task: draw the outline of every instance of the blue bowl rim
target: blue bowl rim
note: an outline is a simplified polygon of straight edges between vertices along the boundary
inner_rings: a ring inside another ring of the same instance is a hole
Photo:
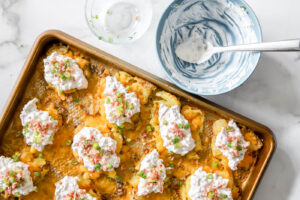
[[[176,4],[180,4],[180,3],[185,0],[175,0],[166,8],[164,12],[159,21],[156,33],[156,54],[160,61],[162,67],[165,73],[169,80],[170,80],[174,83],[180,88],[190,93],[200,96],[200,95],[209,96],[218,95],[226,93],[235,89],[242,85],[252,74],[256,68],[261,58],[261,53],[257,51],[257,59],[255,65],[254,63],[255,66],[250,73],[242,78],[239,83],[230,89],[222,91],[220,91],[216,93],[203,93],[199,94],[199,92],[190,89],[185,87],[178,81],[171,76],[168,72],[164,64],[160,55],[161,50],[160,49],[160,37],[163,27],[168,16],[170,12],[174,7]],[[245,6],[248,14],[254,24],[257,28],[256,32],[258,33],[258,42],[262,42],[262,32],[260,23],[257,16],[256,15],[252,8],[247,4],[245,0],[230,0],[228,1],[234,2],[238,2],[241,6]]]

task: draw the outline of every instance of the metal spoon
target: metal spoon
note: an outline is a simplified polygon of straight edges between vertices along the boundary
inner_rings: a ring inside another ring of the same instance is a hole
[[[273,42],[259,43],[240,45],[235,46],[219,47],[215,47],[209,42],[199,38],[190,38],[185,41],[179,45],[177,47],[175,51],[176,55],[181,59],[187,62],[200,64],[210,59],[211,56],[217,53],[223,52],[242,51],[261,51],[268,52],[272,51],[273,52],[296,51],[300,51],[300,40],[298,39],[282,41]]]

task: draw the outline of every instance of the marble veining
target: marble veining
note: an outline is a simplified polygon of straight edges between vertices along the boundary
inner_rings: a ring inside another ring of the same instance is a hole
[[[251,76],[243,85],[232,91],[222,95],[205,97],[217,103],[262,123],[270,127],[276,136],[278,145],[274,156],[254,198],[256,200],[290,200],[299,199],[300,193],[300,153],[299,149],[300,133],[300,89],[299,85],[300,75],[300,53],[267,53],[262,55],[259,65]],[[58,29],[66,32],[107,52],[163,78],[168,79],[161,68],[156,52],[155,35],[158,22],[163,12],[173,0],[152,0],[153,6],[153,21],[146,34],[133,43],[121,46],[107,44],[98,40],[88,29],[84,17],[84,0],[0,0],[0,106],[3,110],[25,60],[36,37],[42,32],[48,29]],[[268,41],[295,38],[299,38],[300,29],[299,12],[300,1],[294,0],[277,1],[269,0],[246,0],[256,13],[261,23],[264,41]]]

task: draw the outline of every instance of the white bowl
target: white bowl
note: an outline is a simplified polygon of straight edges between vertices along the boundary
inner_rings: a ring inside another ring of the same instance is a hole
[[[85,11],[86,20],[88,25],[90,29],[99,39],[109,43],[116,44],[122,44],[132,42],[136,40],[142,36],[146,31],[151,24],[152,16],[152,7],[151,0],[86,0]]]

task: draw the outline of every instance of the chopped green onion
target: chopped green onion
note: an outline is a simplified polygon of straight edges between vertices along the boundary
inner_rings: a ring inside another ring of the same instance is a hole
[[[190,128],[190,124],[189,123],[184,125],[184,129],[186,129],[186,130]]]
[[[111,177],[107,177],[107,181],[110,182],[112,182],[113,179]]]
[[[207,174],[206,177],[208,179],[213,179],[213,175],[211,174]]]
[[[39,155],[39,158],[43,158],[44,156],[41,152]]]
[[[20,192],[17,192],[13,194],[15,197],[21,197],[21,196]]]
[[[70,61],[69,60],[65,62],[64,65],[66,68],[70,66]]]
[[[123,128],[120,128],[119,131],[120,134],[122,134],[124,130]]]
[[[229,131],[234,130],[234,127],[230,126],[226,128],[226,131]]]
[[[101,36],[99,36],[98,39],[101,40],[104,38]]]
[[[221,194],[221,196],[220,194],[221,198],[225,199],[229,197],[225,194]]]
[[[218,163],[214,161],[213,160],[212,165],[213,167],[217,167],[218,165]]]
[[[120,106],[118,106],[116,110],[117,114],[120,115],[124,113],[124,108]]]
[[[182,145],[181,143],[178,143],[174,145],[175,149],[177,149],[183,146]]]
[[[178,138],[174,138],[173,140],[172,138],[172,143],[175,144],[179,143],[180,141],[180,139]]]
[[[170,165],[171,168],[174,168],[174,164],[172,162]]]
[[[181,128],[179,129],[183,128],[183,124],[177,124],[178,128]]]
[[[33,142],[37,144],[41,143],[41,137],[40,136],[36,136],[33,138]]]
[[[232,146],[233,145],[229,142],[227,145],[227,147],[231,148]]]
[[[25,128],[23,129],[24,133],[28,133],[29,132],[28,128]]]
[[[101,149],[100,153],[99,154],[100,157],[102,157],[104,153],[104,149]]]
[[[65,72],[64,75],[66,79],[71,79],[72,77],[71,73],[67,72]]]
[[[65,92],[62,90],[58,89],[58,91],[61,95],[62,94]]]
[[[18,160],[19,156],[20,155],[14,154],[12,157],[12,158],[15,162],[19,161],[19,158]]]
[[[147,127],[147,132],[151,132],[152,130],[151,126],[150,125],[147,125],[146,129]]]
[[[128,142],[131,142],[133,140],[130,138],[126,138],[127,143]]]
[[[129,109],[132,110],[133,110],[134,107],[133,104],[130,103],[128,106]]]
[[[106,100],[106,104],[110,104],[111,100],[110,102],[110,98],[107,97]]]
[[[75,98],[74,101],[74,102],[79,103],[80,99],[79,98]]]
[[[112,164],[108,163],[107,162],[106,167],[109,167],[107,168],[112,169],[113,168]]]
[[[72,144],[72,140],[67,140],[65,143],[66,146],[70,146]]]
[[[113,38],[109,37],[108,40],[109,43],[112,43],[113,42]]]
[[[64,81],[68,78],[65,77],[64,73],[58,73],[58,74],[63,81]]]
[[[50,120],[53,120],[54,119],[51,115],[50,118]]]
[[[179,181],[179,185],[182,186],[183,184],[183,182],[181,181]]]
[[[94,168],[96,171],[100,171],[101,169],[101,164],[100,163],[96,163],[94,167]]]
[[[39,172],[34,172],[34,176],[39,177],[41,176],[41,173]]]
[[[14,175],[14,171],[10,171],[9,173],[9,177],[13,177]]]
[[[147,178],[145,172],[144,171],[140,171],[138,174],[138,176],[140,176],[142,178],[146,179]]]
[[[245,11],[248,9],[244,6],[240,6],[240,8],[241,8]]]
[[[163,125],[168,125],[168,121],[167,120],[163,120]]]
[[[121,97],[122,95],[122,93],[121,92],[117,92],[117,97]]]
[[[130,90],[130,86],[127,86],[126,89],[128,92]]]
[[[170,155],[174,155],[174,152],[173,151],[169,151],[168,152]]]
[[[213,192],[209,192],[208,195],[209,198],[213,198],[214,197],[214,193]]]
[[[94,149],[99,150],[101,149],[98,143],[94,143],[93,146]]]
[[[123,99],[120,97],[119,96],[118,101],[121,105],[123,103]]]
[[[76,161],[68,161],[68,163],[73,165],[77,165],[79,163]]]
[[[117,183],[118,182],[122,182],[122,178],[118,176],[116,178]]]

